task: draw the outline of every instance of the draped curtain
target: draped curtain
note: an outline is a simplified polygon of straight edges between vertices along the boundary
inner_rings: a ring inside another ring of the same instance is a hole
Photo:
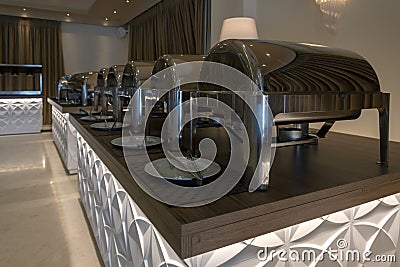
[[[43,96],[44,100],[43,119],[44,124],[51,124],[51,108],[46,101],[47,97],[56,95],[56,85],[58,80],[64,73],[64,67],[60,26],[60,22],[35,19],[30,19],[6,16],[0,16],[0,32],[1,44],[0,63],[5,64],[41,64],[43,67]]]
[[[209,37],[210,15],[210,0],[164,0],[142,14],[132,20],[129,24],[129,60],[154,60],[164,54],[204,54],[208,46]]]

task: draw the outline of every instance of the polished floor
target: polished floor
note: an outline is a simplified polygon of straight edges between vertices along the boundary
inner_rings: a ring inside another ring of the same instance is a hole
[[[51,133],[7,136],[0,136],[0,266],[39,266],[43,267],[50,266],[101,266],[80,204],[77,189],[76,175],[66,175],[59,156],[52,141]]]

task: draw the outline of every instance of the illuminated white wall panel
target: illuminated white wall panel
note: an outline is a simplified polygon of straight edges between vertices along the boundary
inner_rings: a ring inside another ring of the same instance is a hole
[[[145,215],[86,142],[79,134],[77,134],[78,144],[78,183],[80,196],[88,218],[100,252],[106,266],[186,266],[184,262],[180,259],[165,240],[158,232]]]
[[[69,113],[62,113],[57,109],[53,105],[52,110],[52,129],[53,139],[59,153],[66,168],[70,174],[75,174],[77,171],[77,151],[76,130],[69,121]]]
[[[16,99],[0,99],[0,135],[12,134],[35,133],[41,132],[42,126],[42,118],[43,102],[42,98],[20,98]]]

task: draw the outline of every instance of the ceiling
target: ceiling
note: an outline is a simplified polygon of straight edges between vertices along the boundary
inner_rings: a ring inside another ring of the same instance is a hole
[[[54,20],[60,21],[110,26],[122,26],[138,15],[162,0],[0,0],[0,14],[5,15]]]

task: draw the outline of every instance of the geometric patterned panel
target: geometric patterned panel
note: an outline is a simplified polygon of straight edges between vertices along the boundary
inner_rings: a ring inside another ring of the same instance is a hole
[[[185,260],[189,266],[291,266],[295,267],[314,266],[368,266],[372,267],[377,266],[398,267],[400,258],[400,193],[395,195],[371,202],[329,215],[270,233]],[[265,253],[261,253],[261,260],[257,256],[260,251],[264,251],[269,250],[268,257],[263,257]],[[271,250],[279,252],[271,257]],[[363,260],[364,252],[368,253]],[[387,262],[376,262],[383,259]],[[310,253],[311,259],[307,258]]]
[[[21,98],[19,99],[0,99],[0,135],[13,134],[32,133],[36,133],[41,132],[42,126],[42,111],[43,107],[42,98]]]
[[[79,134],[77,134],[78,150],[78,187],[81,199],[88,219],[97,242],[98,247],[104,262],[106,266],[186,266],[185,262],[179,258],[170,246],[155,228],[137,205],[85,141]]]
[[[73,174],[77,173],[77,151],[76,130],[73,126],[69,121],[69,113],[63,113],[53,106],[52,107],[52,133],[54,142],[60,154],[65,167],[68,170],[69,174]]]
[[[340,267],[367,266],[398,267],[400,258],[400,193],[332,214],[257,237],[183,260],[179,258],[166,241],[159,233],[136,204],[85,141],[78,133],[78,185],[81,199],[94,234],[102,257],[106,266],[191,266],[195,267],[214,266],[316,266],[336,266]],[[376,256],[388,255],[389,262],[375,262]],[[274,250],[279,252],[264,258],[265,247],[270,252]],[[371,262],[363,260],[361,254],[365,251],[371,252],[367,255]],[[354,256],[355,261],[346,261],[346,255]],[[358,261],[355,252],[361,256]],[[392,256],[396,256],[397,262],[394,262]],[[308,258],[309,254],[315,258]],[[307,255],[298,257],[295,255]]]
[[[67,160],[66,167],[69,172],[69,174],[76,174],[77,172],[77,165],[78,167],[77,158],[77,140],[76,138],[77,132],[75,128],[70,122],[68,119],[68,133],[66,139],[67,137]]]

